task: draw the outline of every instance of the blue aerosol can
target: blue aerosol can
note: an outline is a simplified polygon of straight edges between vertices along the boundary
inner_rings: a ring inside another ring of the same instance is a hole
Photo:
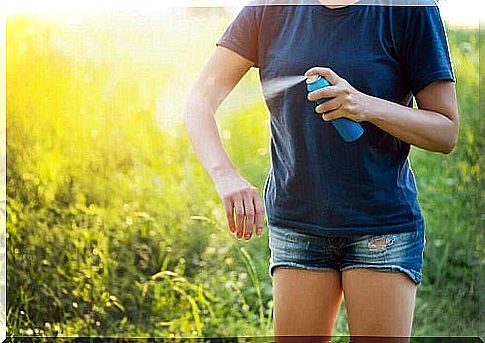
[[[347,118],[338,118],[330,121],[338,132],[345,142],[351,142],[356,140],[361,137],[364,131],[362,126],[357,122],[354,121]],[[309,93],[311,92],[331,85],[325,78],[319,75],[313,75],[306,78],[307,90]],[[319,99],[314,102],[318,105],[326,101],[326,99]]]

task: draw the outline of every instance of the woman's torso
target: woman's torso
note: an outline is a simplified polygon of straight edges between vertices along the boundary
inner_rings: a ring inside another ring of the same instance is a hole
[[[272,167],[265,185],[265,200],[270,224],[291,226],[304,231],[314,231],[336,234],[401,232],[414,230],[423,220],[417,199],[417,190],[408,157],[410,146],[368,122],[362,122],[365,132],[359,140],[345,144],[331,124],[322,120],[314,111],[314,104],[306,100],[305,84],[301,83],[266,101],[270,111]],[[349,6],[332,10],[320,5],[308,6],[266,6],[261,12],[258,45],[260,76],[264,93],[268,81],[276,78],[302,74],[312,66],[330,67],[358,90],[367,94],[408,106],[412,105],[412,96],[407,73],[402,67],[399,41],[402,37],[402,22],[397,9],[387,6]]]

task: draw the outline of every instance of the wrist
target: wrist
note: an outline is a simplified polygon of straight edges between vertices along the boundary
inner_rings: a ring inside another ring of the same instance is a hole
[[[239,176],[239,174],[235,168],[231,166],[220,166],[220,165],[214,167],[210,169],[209,173],[213,181],[216,182],[221,179],[229,177],[232,177]]]
[[[363,121],[368,121],[366,122],[374,123],[380,120],[382,116],[382,112],[383,106],[386,106],[385,102],[381,99],[368,95],[365,95],[364,101],[362,102],[364,106],[362,112]]]

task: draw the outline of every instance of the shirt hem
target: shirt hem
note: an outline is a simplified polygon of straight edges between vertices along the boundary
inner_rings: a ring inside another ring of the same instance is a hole
[[[346,236],[360,234],[384,234],[408,232],[414,231],[418,229],[418,227],[424,225],[424,220],[422,217],[407,223],[390,225],[361,227],[323,227],[319,225],[310,223],[304,223],[286,219],[282,219],[275,216],[271,217],[268,216],[268,226],[274,226],[304,232],[313,233],[321,235]]]
[[[456,82],[454,75],[452,70],[448,69],[443,69],[441,70],[435,71],[429,74],[422,78],[422,80],[414,87],[413,92],[412,90],[414,96],[415,96],[422,90],[427,86],[436,81],[440,80],[447,81]]]
[[[228,49],[234,52],[247,60],[248,60],[253,63],[253,67],[255,68],[259,68],[259,64],[252,55],[251,57],[250,54],[235,43],[224,40],[221,40],[216,43],[216,46],[220,46]]]

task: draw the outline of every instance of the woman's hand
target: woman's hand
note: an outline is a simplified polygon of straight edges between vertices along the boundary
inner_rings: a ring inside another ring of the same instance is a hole
[[[261,237],[264,217],[264,207],[262,199],[257,188],[253,186],[246,180],[236,173],[225,173],[213,179],[218,193],[223,202],[225,209],[228,225],[231,232],[236,234],[239,240],[243,237],[247,240],[251,239],[255,226],[257,235]]]
[[[336,119],[340,117],[346,117],[357,122],[366,121],[369,112],[367,105],[371,102],[371,97],[358,91],[354,88],[344,79],[337,75],[334,71],[329,68],[319,67],[315,67],[308,70],[304,76],[320,75],[326,78],[332,85],[312,92],[308,93],[308,100],[313,101],[323,98],[331,98],[324,103],[319,105],[315,109],[316,112],[322,115],[322,119],[328,121]]]
[[[411,144],[426,150],[440,152],[447,154],[453,150],[458,140],[459,119],[455,87],[453,82],[449,80],[437,80],[427,85],[415,95],[418,109],[413,108],[400,104],[361,93],[352,87],[347,81],[340,77],[329,68],[316,67],[308,70],[304,75],[308,76],[317,74],[324,76],[332,85],[308,94],[308,99],[312,101],[322,98],[332,98],[316,107],[316,112],[322,114],[323,120],[331,120],[341,117],[346,117],[357,122],[367,121],[406,143]]]

